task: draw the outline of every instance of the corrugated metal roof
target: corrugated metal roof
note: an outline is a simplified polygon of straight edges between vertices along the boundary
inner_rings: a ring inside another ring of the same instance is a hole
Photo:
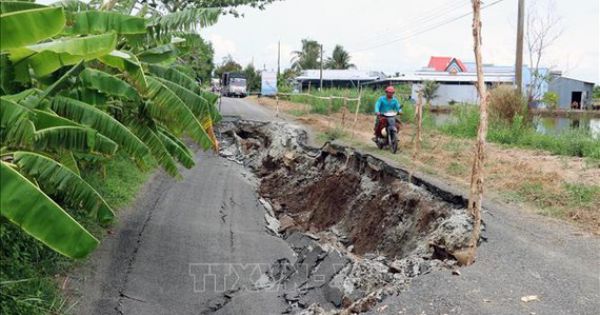
[[[337,81],[335,80],[344,81],[358,81],[375,80],[385,77],[382,73],[371,71],[361,71],[352,69],[346,70],[339,70],[323,69],[323,80],[332,81]],[[301,75],[295,79],[301,81],[306,80],[320,80],[320,70],[310,70],[304,70]]]
[[[388,78],[384,80],[403,81],[407,82],[416,81],[423,81],[427,80],[441,82],[477,82],[477,77],[476,73],[464,73],[450,74],[446,72],[431,72],[427,71],[425,72],[417,72],[414,74],[409,74],[398,77]],[[492,74],[485,74],[484,77],[485,82],[506,83],[512,83],[514,80],[514,73],[494,73]]]

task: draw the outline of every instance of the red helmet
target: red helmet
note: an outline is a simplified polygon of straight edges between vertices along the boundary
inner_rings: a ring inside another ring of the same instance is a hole
[[[386,93],[395,93],[395,90],[393,86],[388,86],[385,90]]]

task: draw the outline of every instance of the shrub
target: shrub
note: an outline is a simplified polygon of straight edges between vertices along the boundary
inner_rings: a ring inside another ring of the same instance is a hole
[[[515,116],[519,115],[523,117],[527,117],[527,106],[526,101],[523,97],[519,95],[518,91],[511,86],[505,85],[500,85],[490,91],[489,96],[489,113],[492,121],[502,121],[509,124],[513,122]]]
[[[551,92],[546,92],[543,97],[543,101],[548,107],[550,109],[554,110],[558,108],[558,105],[559,97],[557,93],[553,92],[549,91]]]

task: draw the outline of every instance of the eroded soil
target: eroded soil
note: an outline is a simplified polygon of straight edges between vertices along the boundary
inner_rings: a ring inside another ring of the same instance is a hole
[[[267,210],[265,218],[271,233],[285,238],[298,256],[297,262],[277,261],[271,271],[268,280],[280,284],[287,284],[282,296],[290,306],[289,311],[303,311],[317,304],[327,310],[367,310],[384,296],[400,292],[411,278],[428,272],[433,268],[456,268],[456,260],[452,254],[466,246],[473,224],[465,209],[465,199],[434,188],[418,179],[408,180],[408,172],[395,168],[372,156],[359,153],[350,148],[328,144],[319,149],[306,146],[306,132],[289,124],[240,121],[222,126],[222,156],[242,164],[253,171],[259,180],[259,193]]]

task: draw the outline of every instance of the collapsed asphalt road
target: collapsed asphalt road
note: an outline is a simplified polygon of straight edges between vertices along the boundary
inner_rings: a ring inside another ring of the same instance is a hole
[[[359,153],[347,147],[328,144],[319,149],[306,146],[306,131],[286,123],[267,123],[242,120],[223,124],[221,128],[221,155],[247,167],[260,179],[259,191],[266,209],[265,220],[273,234],[284,238],[298,255],[295,261],[280,259],[268,273],[263,285],[283,298],[289,306],[285,313],[300,312],[313,306],[328,311],[347,310],[353,312],[365,312],[387,296],[399,294],[413,277],[428,273],[433,269],[453,268],[456,264],[453,253],[466,247],[472,230],[472,221],[466,212],[464,199],[426,184],[422,180],[414,179],[424,185],[409,184],[407,173],[372,156]],[[284,289],[273,290],[278,285]]]
[[[266,228],[265,207],[257,191],[260,183],[250,169],[210,153],[198,153],[196,168],[183,172],[183,181],[176,182],[159,172],[147,185],[134,205],[124,210],[114,233],[106,238],[100,248],[72,278],[81,296],[75,313],[82,314],[278,314],[307,306],[307,302],[318,300],[323,303],[336,298],[337,291],[328,292],[306,291],[319,293],[307,297],[286,282],[272,282],[294,273],[304,283],[308,279],[322,285],[329,274],[338,272],[338,265],[347,266],[346,257],[327,245],[326,239],[313,233],[303,234],[310,224],[283,239]],[[599,253],[600,245],[597,238],[583,235],[562,223],[522,213],[517,210],[488,204],[484,216],[488,241],[480,247],[478,260],[474,266],[460,269],[459,277],[443,266],[429,269],[403,288],[402,294],[388,296],[369,310],[374,313],[405,314],[594,314],[600,307]],[[273,120],[272,112],[242,100],[224,98],[223,109],[224,114],[236,114],[248,119]],[[321,279],[308,267],[324,264],[328,271]],[[527,295],[537,295],[539,300],[526,303],[519,299]],[[306,262],[304,272],[294,266],[297,261]],[[389,261],[368,254],[367,261]],[[319,233],[333,231],[329,228],[313,231]],[[389,266],[384,264],[386,274],[391,274]],[[339,241],[339,235],[335,235],[334,241]]]

